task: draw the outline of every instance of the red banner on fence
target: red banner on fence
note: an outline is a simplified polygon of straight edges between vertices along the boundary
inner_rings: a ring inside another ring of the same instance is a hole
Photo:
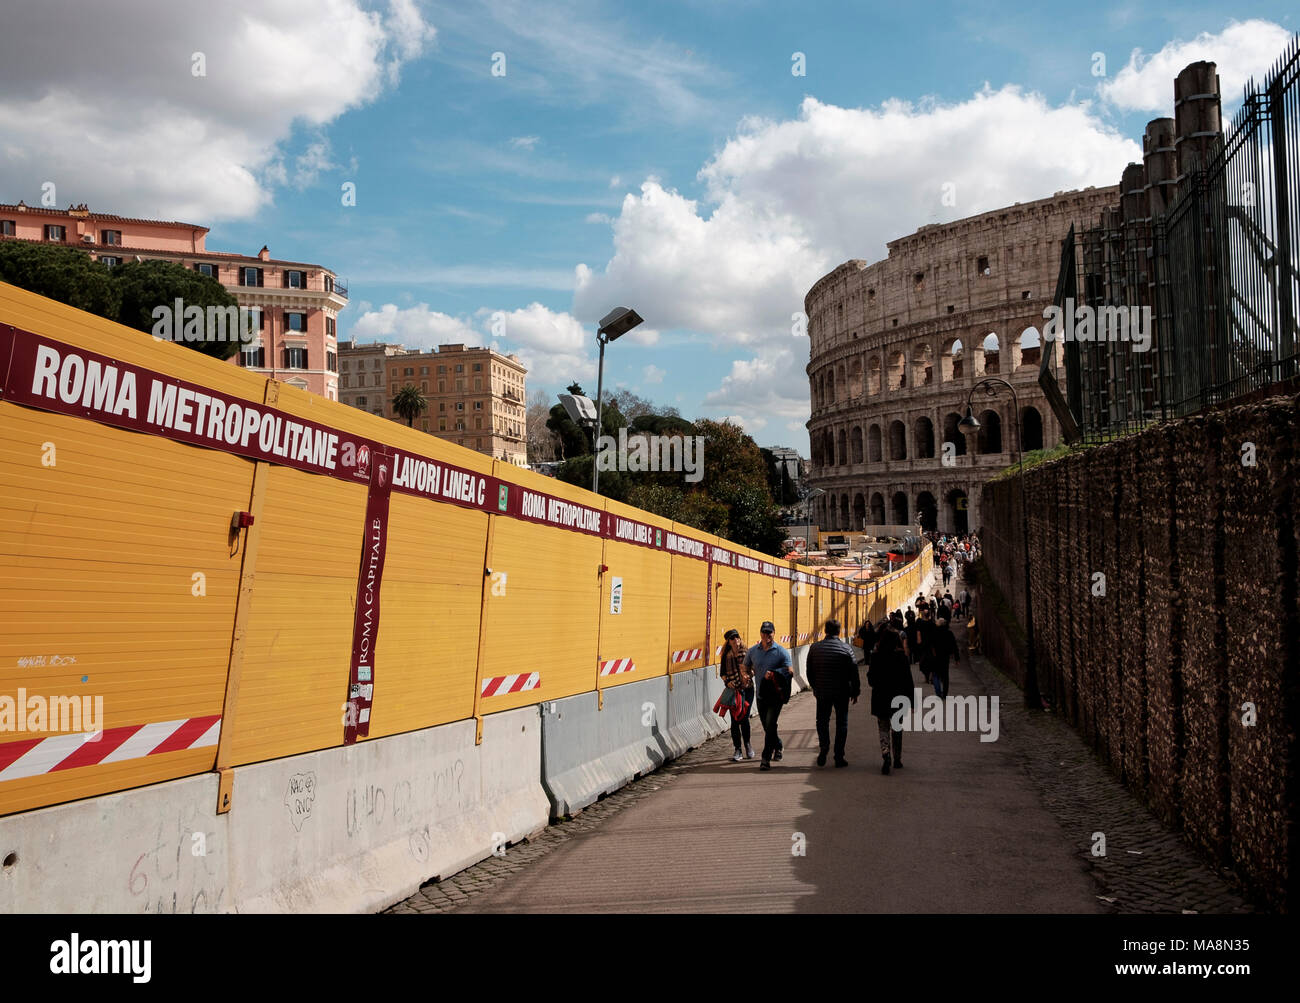
[[[356,597],[348,692],[344,721],[344,744],[352,744],[359,738],[368,737],[375,676],[376,651],[380,614],[380,592],[386,553],[388,513],[391,490],[393,456],[383,452],[370,455],[370,479],[362,550]]]

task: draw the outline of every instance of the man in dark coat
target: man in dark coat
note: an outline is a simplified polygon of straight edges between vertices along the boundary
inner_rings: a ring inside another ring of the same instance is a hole
[[[913,685],[910,667],[907,657],[901,650],[896,635],[886,631],[881,637],[871,658],[867,681],[871,689],[871,713],[877,718],[883,762],[881,772],[886,775],[890,773],[891,734],[892,738],[893,768],[901,768],[902,731],[891,729],[891,719],[897,711],[893,704],[896,697],[907,697],[906,712],[910,714]]]
[[[816,696],[816,724],[820,748],[816,765],[825,766],[830,745],[829,722],[831,710],[835,709],[836,723],[834,754],[836,767],[846,767],[847,716],[849,701],[855,703],[860,693],[860,678],[853,650],[840,636],[841,626],[836,619],[828,619],[825,624],[825,638],[811,645],[807,659],[807,676]]]
[[[947,625],[947,620],[941,620],[933,628],[930,634],[930,643],[922,663],[922,671],[926,678],[931,680],[935,688],[935,694],[942,699],[947,695],[949,684],[949,663],[960,661],[960,656],[955,637]]]

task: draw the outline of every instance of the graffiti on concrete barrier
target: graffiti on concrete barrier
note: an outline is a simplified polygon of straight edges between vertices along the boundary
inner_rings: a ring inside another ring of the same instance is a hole
[[[300,832],[305,821],[311,817],[315,796],[316,776],[314,772],[294,773],[289,779],[284,802],[295,830]]]

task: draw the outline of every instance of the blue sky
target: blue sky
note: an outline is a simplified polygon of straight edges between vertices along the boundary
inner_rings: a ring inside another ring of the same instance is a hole
[[[574,378],[595,393],[595,320],[617,304],[636,307],[647,324],[608,350],[605,382],[679,408],[687,416],[734,416],[762,443],[807,447],[807,341],[791,335],[791,318],[812,280],[850,257],[881,258],[886,241],[921,226],[1089,184],[1110,185],[1139,153],[1145,121],[1172,112],[1172,75],[1192,58],[1215,58],[1230,112],[1247,74],[1263,75],[1297,25],[1282,3],[1191,5],[1173,10],[1127,4],[1063,5],[660,2],[645,5],[588,3],[234,2],[227,5],[126,3],[110,14],[66,0],[51,0],[14,16],[0,48],[0,126],[7,143],[0,165],[0,201],[37,200],[43,180],[59,181],[59,203],[88,201],[92,209],[185,220],[210,226],[209,247],[314,261],[337,270],[351,290],[338,335],[424,346],[462,340],[517,352],[530,367],[529,388],[553,395]],[[72,64],[79,34],[100,53],[92,68]],[[940,204],[942,183],[956,184],[957,206]],[[356,184],[356,206],[342,205],[343,183]],[[204,52],[205,75],[193,75],[193,52]],[[794,53],[803,53],[805,76],[792,75]]]

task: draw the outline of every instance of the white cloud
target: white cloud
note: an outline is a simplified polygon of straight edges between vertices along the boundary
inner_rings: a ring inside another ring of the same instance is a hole
[[[513,137],[510,141],[511,145],[517,148],[532,150],[538,142],[540,137],[534,135],[528,136]]]
[[[338,165],[331,160],[329,140],[322,136],[306,148],[295,160],[294,186],[302,190],[316,183],[319,176],[323,171],[336,169]]]
[[[1253,76],[1258,81],[1264,77],[1291,38],[1291,32],[1277,24],[1257,19],[1231,23],[1218,34],[1203,32],[1190,41],[1173,40],[1149,57],[1139,49],[1133,49],[1127,64],[1112,79],[1102,82],[1098,88],[1100,95],[1121,109],[1151,112],[1166,116],[1173,116],[1175,76],[1190,63],[1202,60],[1215,62],[1220,79],[1221,100],[1225,106],[1237,103],[1247,80]]]
[[[666,374],[664,370],[652,364],[644,367],[642,371],[642,379],[645,384],[658,384],[662,383]]]
[[[626,197],[613,224],[614,255],[600,272],[582,263],[575,269],[574,315],[590,322],[612,303],[635,305],[657,327],[701,332],[725,343],[782,346],[791,336],[791,318],[814,280],[846,259],[884,257],[886,240],[913,232],[920,224],[955,219],[1065,189],[1116,184],[1124,165],[1141,157],[1140,147],[1103,122],[1088,102],[1051,106],[1039,95],[1009,85],[995,91],[987,87],[957,105],[891,100],[874,109],[847,109],[805,98],[797,120],[748,119],[699,173],[707,197],[693,200],[651,178]],[[955,194],[955,205],[942,204],[946,183]]]
[[[801,378],[804,360],[796,357],[792,347],[774,349],[769,348],[752,358],[734,361],[717,388],[705,397],[703,405],[706,410],[726,413],[753,434],[767,425],[771,418],[799,418],[806,420],[809,414],[808,386],[806,380]]]
[[[444,344],[462,343],[468,346],[489,346],[505,354],[516,354],[527,369],[531,386],[563,386],[575,380],[594,383],[597,368],[591,350],[595,338],[571,314],[553,311],[535,302],[524,308],[504,312],[483,306],[470,318],[453,316],[431,309],[426,302],[404,308],[390,302],[377,309],[365,309],[352,326],[350,336],[358,342],[385,341],[425,350]]]
[[[367,311],[356,320],[351,330],[352,339],[359,341],[380,341],[397,342],[409,348],[429,349],[441,344],[463,343],[469,345],[481,344],[483,336],[473,326],[460,319],[431,309],[424,303],[404,309],[390,303],[384,305],[377,311]]]
[[[309,6],[260,0],[226,0],[215,15],[211,4],[197,2],[88,4],[75,0],[48,0],[5,10],[5,39],[22,41],[7,46],[0,64],[0,129],[6,154],[0,160],[0,192],[32,201],[42,181],[55,180],[60,204],[85,201],[92,209],[204,223],[252,216],[272,198],[271,187],[288,182],[285,158],[295,159],[294,179],[309,184],[314,172],[331,167],[327,148],[286,151],[296,126],[318,131],[346,111],[366,105],[396,81],[401,65],[420,56],[433,33],[412,0],[391,0],[386,13],[366,9],[358,0],[318,0]],[[195,52],[202,53],[206,75],[193,76]]]
[[[604,213],[593,212],[584,217],[584,222],[591,224],[612,224],[614,218]]]

